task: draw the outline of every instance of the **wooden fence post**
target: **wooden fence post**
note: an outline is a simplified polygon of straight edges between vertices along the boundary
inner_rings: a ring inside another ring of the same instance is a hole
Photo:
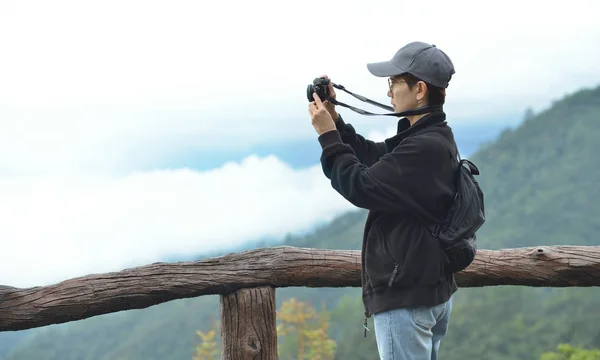
[[[233,360],[251,359],[262,360],[278,360],[277,345],[276,316],[275,287],[266,286],[265,287],[245,288],[220,296],[222,352],[222,359]]]

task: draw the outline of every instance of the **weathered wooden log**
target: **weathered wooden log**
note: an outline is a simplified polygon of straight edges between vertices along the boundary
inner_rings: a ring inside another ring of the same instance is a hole
[[[466,269],[456,275],[457,284],[461,287],[476,287],[506,285],[516,285],[534,287],[583,287],[600,286],[600,246],[539,246],[522,248],[494,250],[479,250],[473,263]]]
[[[6,286],[0,286],[0,331],[25,329],[83,319],[102,314],[132,309],[139,309],[176,299],[212,294],[226,294],[242,288],[267,286],[278,287],[298,286],[313,287],[360,287],[360,251],[299,248],[283,246],[258,249],[190,262],[166,263],[157,263],[104,274],[96,274],[70,279],[53,285],[20,289]],[[460,287],[471,287],[501,285],[516,285],[542,287],[588,286],[600,286],[600,246],[551,246],[496,250],[480,250],[473,264],[463,272],[456,274],[457,282]]]
[[[278,360],[277,346],[275,288],[268,286],[263,287],[240,289],[228,294],[220,296],[222,353],[222,359],[234,360],[241,359],[272,360]]]

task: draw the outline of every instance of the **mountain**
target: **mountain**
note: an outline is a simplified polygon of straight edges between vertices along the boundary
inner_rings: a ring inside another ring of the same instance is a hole
[[[596,137],[600,132],[600,87],[569,94],[540,113],[531,115],[517,128],[504,130],[496,140],[486,144],[470,157],[481,170],[480,182],[485,193],[487,221],[479,233],[479,246],[486,249],[560,244],[599,245],[599,239],[594,236],[600,229],[600,193],[594,186],[600,182],[600,169],[594,166],[600,145]],[[498,360],[519,359],[539,360],[541,353],[554,350],[562,342],[586,348],[600,347],[600,289],[594,288],[533,288],[512,286],[460,289],[456,296],[449,332],[441,347],[441,357],[447,360],[480,359]],[[197,340],[195,329],[206,331],[219,316],[218,296],[206,296],[201,298],[178,300],[144,309],[104,315],[85,320],[38,329],[7,356],[8,360],[35,359],[121,360],[191,359]],[[336,359],[374,359],[377,351],[373,332],[363,337],[363,316],[359,288],[294,288],[278,289],[276,295],[277,307],[284,300],[291,297],[309,301],[319,308],[323,301],[331,315],[330,336],[337,341]],[[343,215],[307,235],[286,237],[285,244],[304,247],[347,249],[359,249],[366,212],[358,210]]]
[[[526,120],[517,129],[504,131],[496,142],[486,145],[472,157],[482,172],[481,183],[486,189],[488,216],[491,220],[482,227],[481,235],[487,248],[515,247],[534,242],[541,245],[576,244],[598,244],[600,240],[597,236],[600,224],[597,187],[600,182],[600,172],[595,166],[600,148],[600,88],[582,90],[566,97],[561,101],[556,101],[552,107]]]

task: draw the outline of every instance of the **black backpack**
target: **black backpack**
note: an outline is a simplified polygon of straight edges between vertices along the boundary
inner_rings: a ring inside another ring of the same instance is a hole
[[[474,259],[477,251],[476,232],[485,222],[485,214],[483,192],[474,176],[480,174],[478,169],[470,160],[460,158],[458,154],[458,165],[455,176],[456,191],[448,213],[441,224],[434,225],[431,229],[432,235],[442,243],[447,258],[446,269],[453,273],[461,271],[470,265]]]

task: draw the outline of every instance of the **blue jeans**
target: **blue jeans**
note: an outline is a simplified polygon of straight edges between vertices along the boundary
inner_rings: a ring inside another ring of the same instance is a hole
[[[437,360],[441,340],[447,333],[452,304],[452,298],[447,302],[431,307],[421,307],[401,308],[374,314],[374,324],[377,346],[380,359],[385,360]]]

